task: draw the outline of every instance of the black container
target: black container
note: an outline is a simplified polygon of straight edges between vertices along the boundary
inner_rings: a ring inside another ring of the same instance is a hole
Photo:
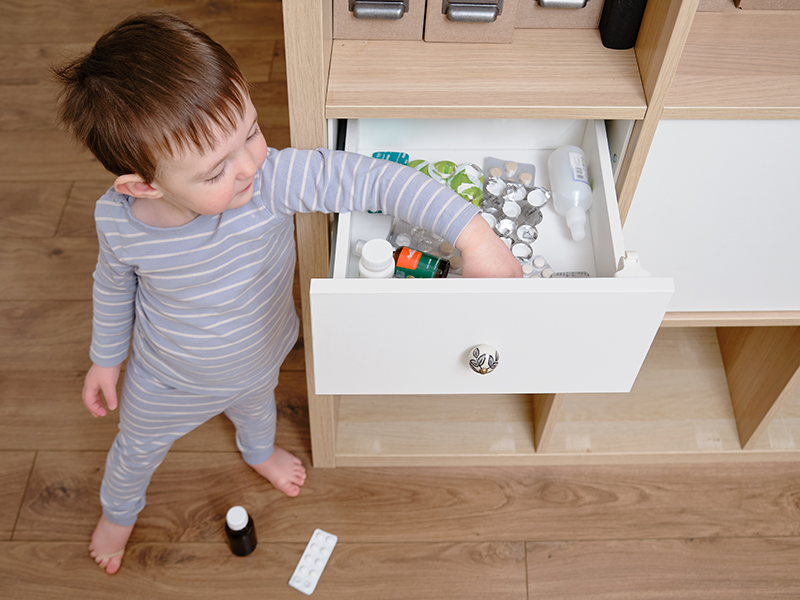
[[[239,556],[247,556],[255,550],[257,543],[256,532],[252,518],[245,512],[247,519],[245,524],[240,528],[235,529],[230,526],[239,527],[241,519],[232,518],[231,513],[237,509],[245,510],[241,507],[234,507],[228,511],[226,518],[225,530],[230,548],[233,554]],[[241,514],[237,512],[234,517]]]
[[[635,44],[645,9],[647,0],[605,0],[599,24],[599,29],[603,46],[612,49],[631,49]]]

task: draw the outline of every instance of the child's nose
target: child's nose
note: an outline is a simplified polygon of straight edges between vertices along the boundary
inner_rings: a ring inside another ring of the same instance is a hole
[[[242,154],[239,165],[239,172],[238,179],[247,179],[253,176],[257,171],[259,166],[252,152],[246,150]]]

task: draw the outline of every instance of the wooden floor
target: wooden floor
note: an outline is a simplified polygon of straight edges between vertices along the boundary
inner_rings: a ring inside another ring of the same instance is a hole
[[[189,599],[300,598],[287,582],[310,534],[318,527],[339,535],[340,541],[314,595],[318,599],[514,599],[800,599],[800,467],[797,463],[588,467],[312,470],[300,497],[289,500],[245,467],[235,448],[232,426],[222,418],[214,419],[177,443],[155,476],[119,575],[106,577],[87,556],[87,542],[100,512],[98,492],[106,452],[115,434],[116,416],[93,420],[83,407],[79,395],[87,367],[91,317],[91,276],[97,249],[92,220],[93,203],[112,180],[87,154],[79,151],[52,127],[47,65],[89,45],[105,28],[133,10],[168,6],[199,23],[233,53],[256,86],[254,96],[269,143],[280,148],[290,143],[279,2],[248,0],[68,0],[0,0],[0,595],[1,599],[182,598]],[[298,345],[284,366],[277,395],[280,409],[278,442],[310,463],[302,345]],[[233,504],[244,504],[253,514],[260,542],[250,558],[233,557],[224,543],[223,513]]]

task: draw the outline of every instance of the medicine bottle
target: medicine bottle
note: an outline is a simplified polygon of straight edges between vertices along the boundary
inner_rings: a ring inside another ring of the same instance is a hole
[[[579,241],[583,240],[585,236],[586,212],[592,205],[592,190],[589,182],[587,166],[584,151],[576,146],[564,146],[555,150],[548,159],[548,166],[552,191],[553,205],[557,213],[565,218],[574,240]]]
[[[375,279],[386,278],[391,278],[394,276],[395,268],[392,245],[386,239],[373,239],[366,242],[361,249],[361,257],[358,264],[359,278],[371,278]]]
[[[450,268],[450,261],[403,246],[394,251],[394,259],[396,264],[395,271],[395,276],[401,278],[443,278],[447,276]]]
[[[225,530],[232,553],[238,556],[247,556],[255,549],[257,542],[255,528],[252,520],[245,509],[241,506],[234,506],[227,512],[226,519]]]

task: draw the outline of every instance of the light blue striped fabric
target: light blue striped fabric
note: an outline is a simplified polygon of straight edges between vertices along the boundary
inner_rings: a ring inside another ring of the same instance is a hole
[[[298,321],[292,297],[295,256],[292,215],[297,212],[383,211],[434,232],[453,243],[478,209],[435,181],[408,167],[351,153],[320,150],[270,149],[267,159],[255,181],[253,199],[244,206],[213,216],[200,216],[180,228],[154,228],[131,217],[131,197],[109,190],[97,203],[95,215],[100,245],[98,263],[94,275],[94,314],[91,359],[100,366],[114,366],[125,360],[133,331],[133,350],[142,366],[160,380],[178,390],[223,396],[277,381],[279,367],[297,339]]]

